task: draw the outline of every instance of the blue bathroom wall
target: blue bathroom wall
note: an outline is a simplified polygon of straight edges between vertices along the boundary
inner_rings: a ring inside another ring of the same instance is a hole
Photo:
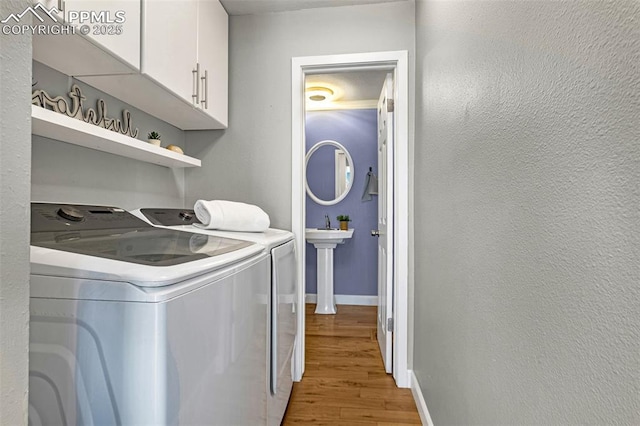
[[[306,195],[306,227],[324,227],[325,214],[329,215],[332,227],[339,227],[336,215],[349,215],[351,219],[349,227],[354,229],[353,238],[334,250],[334,294],[359,295],[377,295],[377,240],[370,235],[370,231],[377,228],[377,196],[373,196],[371,201],[361,201],[367,174],[371,166],[377,177],[377,114],[375,109],[358,110],[320,111],[306,112],[306,152],[318,142],[326,139],[334,140],[345,146],[354,160],[353,186],[347,197],[336,205],[324,206],[317,204]],[[323,199],[333,198],[334,178],[327,178],[334,175],[334,163],[333,154],[328,151],[313,154],[313,165],[307,172],[307,178],[316,195]],[[316,250],[311,244],[307,243],[306,258],[306,293],[317,294]]]

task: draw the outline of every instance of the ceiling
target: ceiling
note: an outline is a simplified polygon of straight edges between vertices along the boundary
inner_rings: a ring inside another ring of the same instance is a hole
[[[289,11],[318,8],[333,7],[382,3],[401,1],[408,1],[406,0],[220,0],[223,6],[229,15],[239,15],[258,14]]]
[[[353,109],[368,108],[376,108],[377,103],[387,71],[381,70],[360,70],[326,74],[306,75],[305,87],[326,87],[336,92],[337,97],[334,101],[327,103],[318,103],[307,100],[307,110]]]

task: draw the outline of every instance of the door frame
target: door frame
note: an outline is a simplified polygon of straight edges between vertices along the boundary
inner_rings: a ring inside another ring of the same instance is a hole
[[[379,52],[301,57],[292,57],[292,229],[298,250],[297,268],[298,288],[298,323],[294,362],[294,381],[300,381],[304,372],[305,360],[305,261],[306,257],[305,226],[306,209],[305,204],[305,119],[304,84],[306,75],[352,70],[369,70],[373,69],[388,70],[394,72],[394,112],[395,116],[394,141],[394,186],[393,201],[394,205],[393,270],[394,283],[393,300],[394,335],[393,344],[393,376],[398,387],[410,388],[410,372],[408,366],[409,355],[408,351],[409,345],[408,327],[409,323],[409,237],[408,233],[409,215],[409,88],[408,51]]]

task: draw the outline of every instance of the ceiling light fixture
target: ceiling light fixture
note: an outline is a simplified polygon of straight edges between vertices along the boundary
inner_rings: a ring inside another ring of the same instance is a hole
[[[310,87],[306,89],[307,97],[310,100],[316,102],[320,102],[328,100],[331,100],[334,94],[334,91],[330,89],[325,87],[321,87],[317,86],[318,87]]]

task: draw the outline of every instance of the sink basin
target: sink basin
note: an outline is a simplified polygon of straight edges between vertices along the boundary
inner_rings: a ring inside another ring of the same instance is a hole
[[[337,229],[311,228],[307,228],[305,232],[305,237],[308,242],[315,245],[318,244],[343,244],[348,239],[352,238],[354,230],[353,229],[345,231]]]

